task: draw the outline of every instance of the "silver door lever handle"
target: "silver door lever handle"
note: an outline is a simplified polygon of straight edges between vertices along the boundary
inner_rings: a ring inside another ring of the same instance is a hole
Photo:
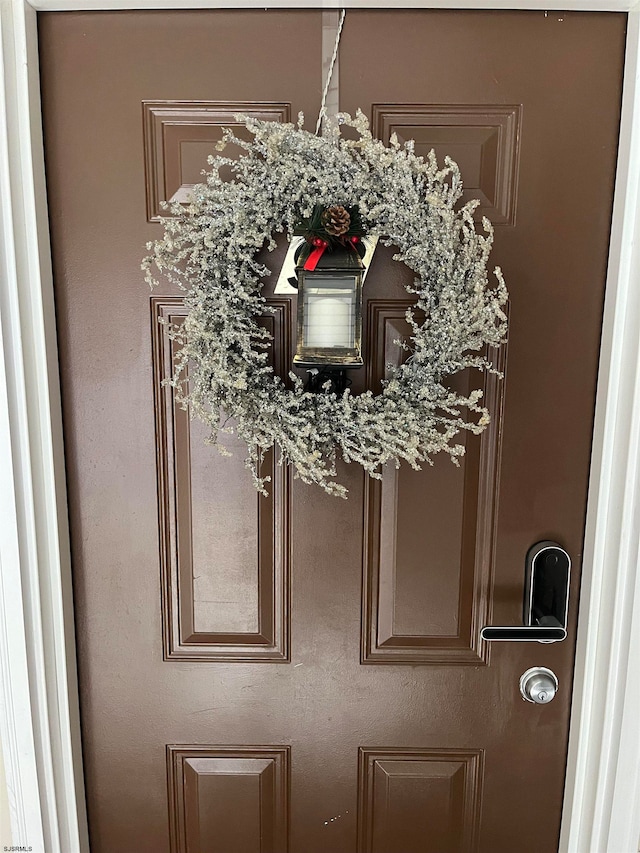
[[[557,543],[550,541],[541,541],[530,548],[527,554],[525,564],[525,591],[523,605],[523,624],[519,626],[486,626],[481,629],[481,638],[490,641],[531,641],[549,643],[564,640],[567,634],[568,598],[571,561],[567,552]]]

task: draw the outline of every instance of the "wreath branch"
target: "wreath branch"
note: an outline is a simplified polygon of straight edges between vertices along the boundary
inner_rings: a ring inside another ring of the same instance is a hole
[[[360,464],[371,477],[379,478],[384,464],[419,466],[444,451],[456,465],[465,447],[455,439],[466,431],[480,434],[489,422],[489,412],[481,404],[481,393],[458,394],[447,387],[448,378],[467,368],[497,372],[484,352],[505,342],[507,290],[499,267],[490,285],[487,270],[493,239],[492,225],[485,217],[480,233],[474,221],[475,201],[461,205],[462,183],[458,166],[448,158],[440,169],[433,152],[424,158],[415,154],[412,140],[402,145],[393,134],[388,147],[372,136],[366,118],[359,110],[354,118],[341,113],[326,138],[303,131],[301,115],[296,126],[238,116],[254,137],[248,142],[225,130],[220,150],[233,143],[245,152],[237,161],[221,155],[211,157],[203,183],[194,188],[190,206],[170,205],[171,218],[163,219],[164,237],[148,245],[149,254],[142,263],[147,282],[155,287],[157,274],[184,290],[188,315],[180,329],[167,325],[167,333],[179,343],[172,379],[178,401],[210,428],[209,442],[224,452],[217,436],[232,429],[248,446],[246,462],[258,490],[266,494],[267,477],[261,473],[265,452],[277,444],[282,464],[291,464],[300,480],[320,485],[328,493],[346,497],[346,489],[335,480],[337,457]],[[302,221],[310,222],[309,230],[326,229],[317,212],[337,205],[355,215],[353,225],[396,249],[395,259],[409,267],[416,276],[406,291],[416,296],[416,308],[426,315],[421,323],[411,308],[406,315],[412,334],[407,362],[392,370],[379,395],[305,392],[300,378],[291,372],[289,388],[267,363],[272,336],[258,324],[258,317],[269,309],[260,289],[269,269],[255,259],[260,248],[274,249],[277,232],[292,237]],[[347,140],[340,135],[340,126],[355,128],[359,137]],[[232,169],[233,180],[222,180],[223,166]]]

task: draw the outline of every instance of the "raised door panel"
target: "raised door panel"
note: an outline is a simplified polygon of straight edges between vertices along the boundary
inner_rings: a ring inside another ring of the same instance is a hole
[[[250,133],[238,120],[237,115],[247,115],[263,121],[289,121],[291,109],[288,103],[227,102],[205,101],[167,101],[143,101],[143,126],[146,182],[147,217],[149,222],[157,222],[168,213],[162,206],[164,202],[188,203],[195,184],[202,181],[201,171],[207,168],[207,158],[215,152],[217,143],[221,141],[224,128],[230,128],[239,139],[251,139]],[[238,149],[228,149],[225,156],[232,156]]]
[[[198,660],[278,661],[288,660],[290,524],[289,519],[289,475],[286,468],[277,464],[275,453],[268,453],[264,465],[272,483],[268,498],[257,493],[244,466],[246,446],[233,435],[220,436],[229,456],[221,456],[205,443],[207,430],[176,402],[174,389],[164,381],[171,375],[175,343],[165,332],[167,325],[179,326],[187,312],[180,297],[151,297],[161,546],[164,652],[167,659]],[[281,374],[289,358],[290,309],[288,300],[270,299],[271,311],[261,320],[274,337],[273,360],[275,370]]]
[[[167,749],[167,762],[171,853],[288,853],[289,773],[289,747],[205,746],[169,745]]]
[[[477,221],[486,215],[494,225],[515,225],[519,163],[519,147],[522,109],[521,105],[485,104],[374,104],[372,108],[372,131],[387,145],[393,133],[401,145],[413,139],[416,154],[426,157],[432,149],[441,165],[447,156],[454,160],[460,168],[464,185],[462,202],[478,199],[480,203],[476,211]]]
[[[471,853],[476,849],[479,823],[484,756],[482,750],[402,749],[381,750],[362,748],[360,752],[359,781],[359,836],[358,853]]]
[[[419,471],[387,465],[380,480],[368,480],[365,490],[364,559],[362,657],[364,663],[457,663],[478,665],[486,660],[487,646],[478,639],[478,631],[486,621],[497,502],[497,473],[503,384],[498,375],[488,371],[480,377],[485,403],[492,414],[492,422],[481,438],[467,432],[456,439],[466,447],[458,469],[447,457],[439,457]],[[411,333],[404,314],[412,302],[371,300],[368,309],[369,348],[368,383],[376,391],[392,365],[398,365],[407,354],[401,347]],[[454,379],[459,392],[468,393],[479,376],[468,371]],[[504,368],[505,354],[504,347],[491,355],[498,371]]]

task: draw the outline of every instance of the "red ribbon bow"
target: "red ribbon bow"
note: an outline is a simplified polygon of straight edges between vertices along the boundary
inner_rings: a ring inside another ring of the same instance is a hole
[[[310,241],[314,248],[307,258],[304,264],[303,269],[307,271],[313,271],[315,270],[320,259],[329,245],[329,243],[321,238],[315,237]],[[360,238],[357,236],[353,236],[348,239],[349,243],[354,246],[360,242]]]
[[[311,271],[315,270],[320,259],[328,246],[328,242],[320,238],[314,238],[311,242],[314,248],[307,258],[303,266],[304,270]]]

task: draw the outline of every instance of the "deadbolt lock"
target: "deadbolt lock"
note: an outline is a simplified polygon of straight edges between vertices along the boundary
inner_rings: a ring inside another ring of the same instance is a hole
[[[524,700],[537,704],[547,704],[552,701],[556,694],[558,689],[558,680],[555,674],[550,669],[543,667],[533,667],[528,670],[521,676],[520,683],[520,692]]]

